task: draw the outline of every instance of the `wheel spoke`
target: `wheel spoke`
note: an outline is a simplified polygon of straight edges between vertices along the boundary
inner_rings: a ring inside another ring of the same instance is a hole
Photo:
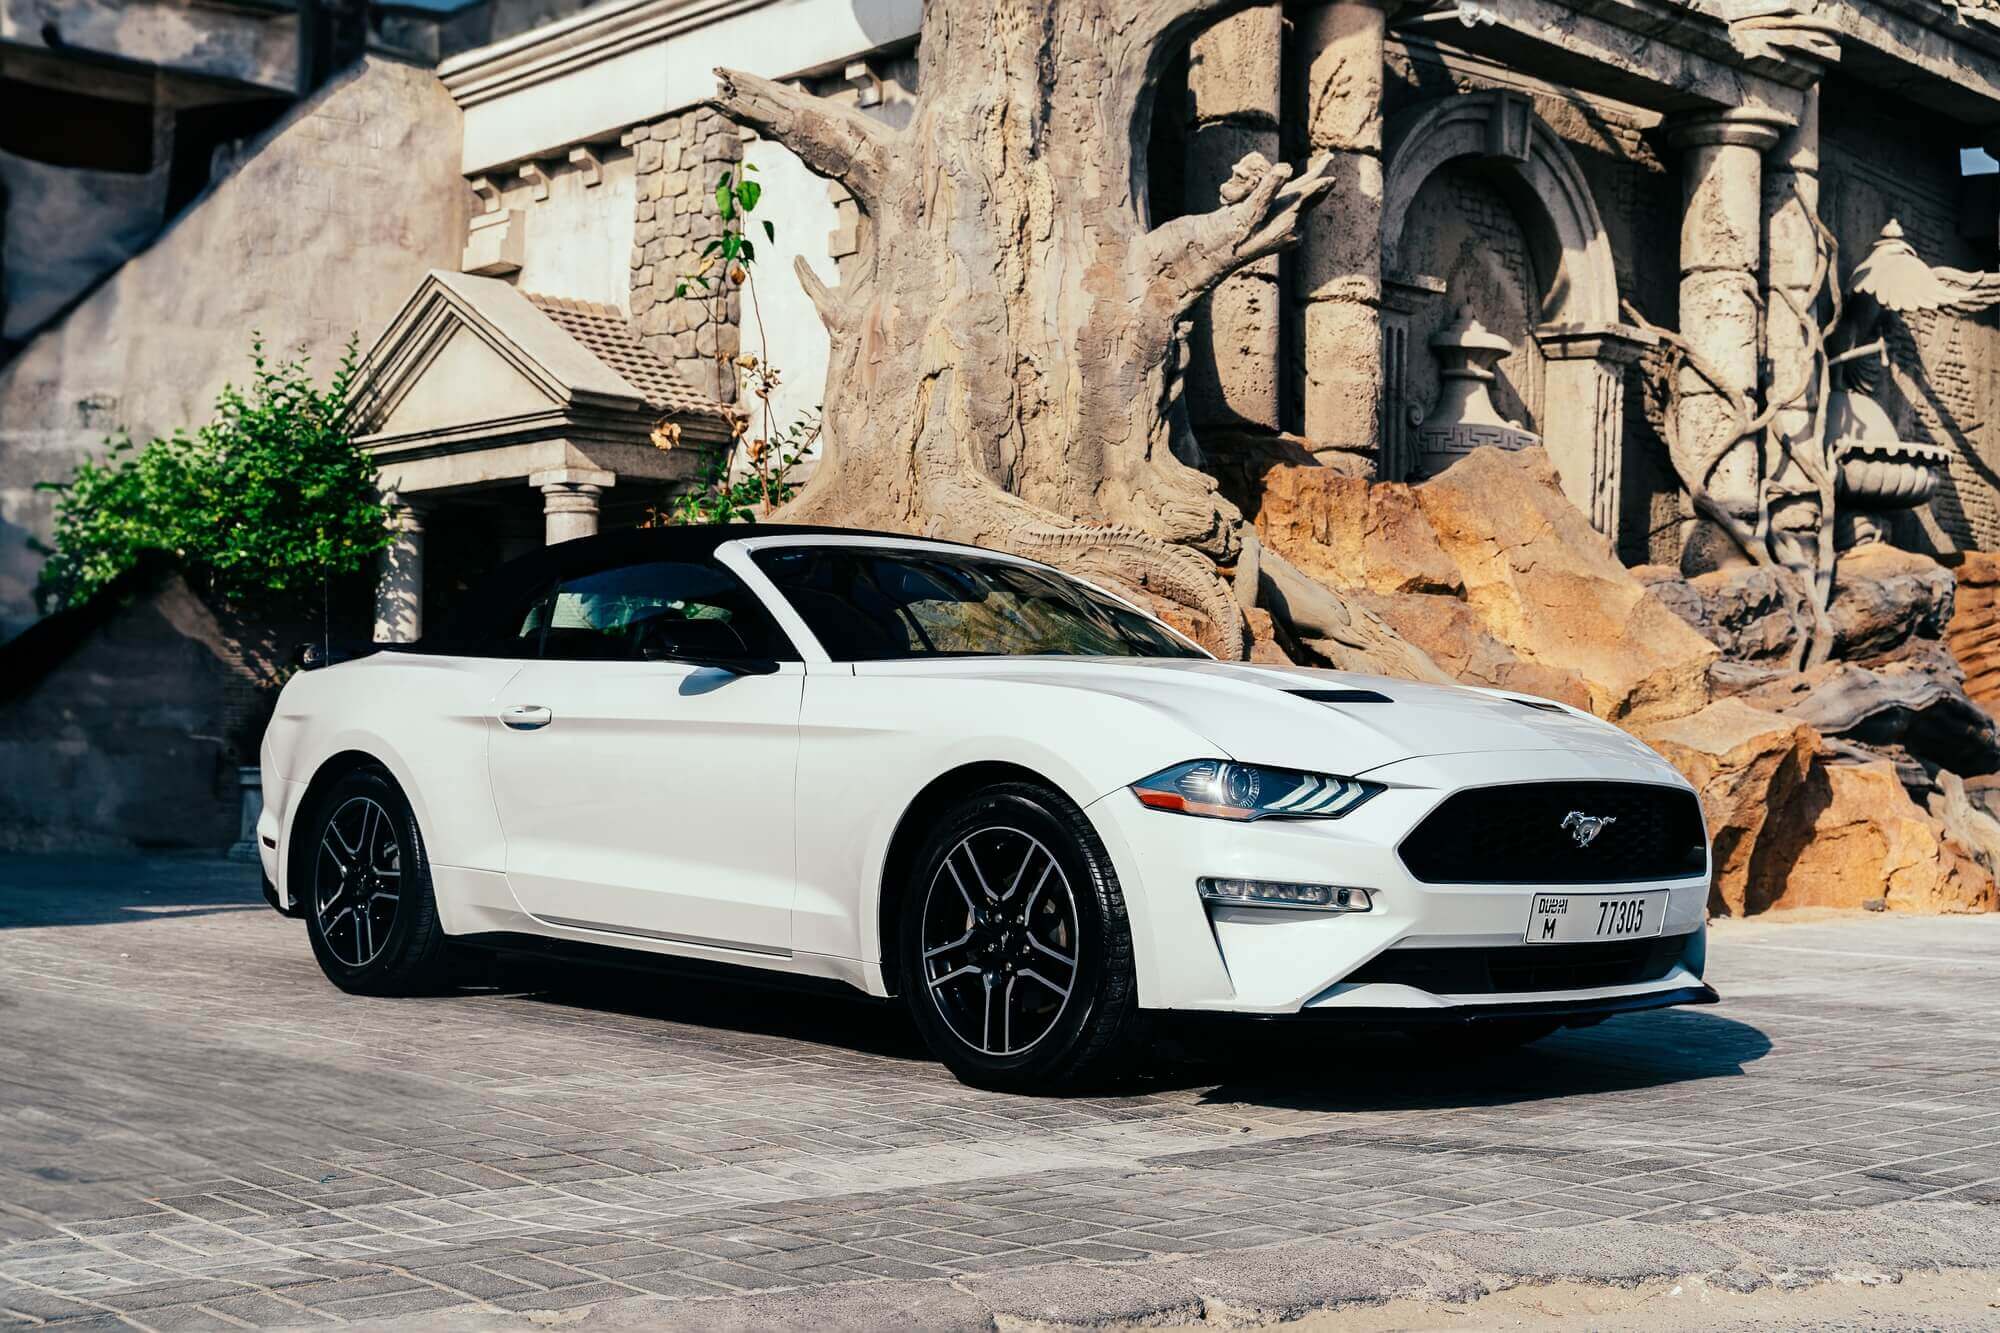
[[[1032,968],[1024,968],[1019,971],[1019,976],[1024,979],[1030,979],[1038,982],[1053,991],[1061,998],[1066,999],[1070,993],[1070,988],[1058,985]]]
[[[355,859],[360,849],[358,844],[350,845],[341,835],[339,829],[339,818],[337,813],[335,818],[329,820],[326,830],[326,836],[331,838],[340,846],[340,851],[336,853],[336,858],[343,861],[350,861]],[[363,817],[365,822],[365,811]],[[339,813],[344,813],[344,809]]]
[[[332,859],[338,868],[347,869],[352,865],[351,854],[344,851],[330,825],[327,833],[322,839],[321,845],[323,853]]]
[[[1073,969],[1076,965],[1074,956],[1064,954],[1050,947],[1034,937],[1031,930],[1027,935],[1027,940],[1031,947],[1043,954],[1058,961],[1065,966]]]
[[[1033,862],[1036,852],[1041,849],[1040,844],[1030,840],[1027,851],[1006,893],[1000,895],[1000,901],[1008,901],[1018,891],[1029,867]]]
[[[1002,998],[1002,1054],[1010,1053],[1013,1048],[1011,1034],[1011,1022],[1014,991],[1018,978],[1010,975],[1006,982]]]
[[[1024,926],[1029,924],[1036,903],[1051,874],[1056,870],[1056,864],[1051,857],[1035,887],[1031,892],[1022,911],[1022,919]]]
[[[964,899],[968,912],[974,916],[978,915],[978,907],[964,883],[952,861],[949,855],[944,862],[945,867],[950,873],[957,890]]]
[[[980,970],[977,966],[968,964],[929,981],[930,988],[935,990],[963,976],[980,974]]]
[[[985,878],[969,838],[963,845],[965,857],[972,870],[982,892],[988,902],[998,901],[998,897]]]
[[[927,961],[935,957],[966,945],[972,940],[976,932],[969,927],[966,932],[958,938],[925,951],[923,958]]]
[[[981,1050],[990,1052],[992,1048],[991,1032],[995,979],[991,973],[986,973],[982,975],[983,989],[983,1010]]]

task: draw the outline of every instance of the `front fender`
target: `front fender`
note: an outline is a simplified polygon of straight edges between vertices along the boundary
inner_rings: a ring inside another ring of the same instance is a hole
[[[809,677],[802,717],[797,816],[799,885],[794,912],[794,950],[858,959],[879,969],[883,953],[882,913],[885,866],[905,815],[926,789],[942,777],[977,764],[1004,764],[1037,775],[1085,811],[1104,795],[1160,768],[1215,752],[1213,743],[1139,703],[1083,691],[1009,682],[896,680],[827,673]],[[1136,928],[1145,913],[1138,887],[1119,865]]]

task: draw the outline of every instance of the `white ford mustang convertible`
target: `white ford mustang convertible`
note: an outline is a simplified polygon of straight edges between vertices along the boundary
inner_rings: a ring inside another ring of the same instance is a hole
[[[1702,812],[1691,788],[1652,750],[1585,713],[1540,699],[1306,669],[1223,663],[1127,602],[1030,560],[944,543],[839,531],[757,526],[629,531],[578,540],[512,562],[465,596],[441,635],[294,675],[264,741],[261,850],[271,905],[304,921],[317,959],[336,986],[361,993],[408,993],[440,985],[453,949],[618,950],[750,967],[905,999],[925,1040],[961,1078],[989,1086],[1051,1089],[1098,1076],[1137,1048],[1162,1010],[1409,1027],[1441,1023],[1492,1041],[1521,1041],[1621,1012],[1714,1000],[1703,980],[1709,857]]]

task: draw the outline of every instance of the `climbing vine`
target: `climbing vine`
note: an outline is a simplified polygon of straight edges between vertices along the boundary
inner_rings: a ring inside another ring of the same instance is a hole
[[[736,409],[732,414],[732,443],[705,462],[693,489],[673,497],[665,508],[654,510],[649,521],[680,524],[750,522],[790,499],[798,488],[791,475],[813,449],[821,433],[818,408],[780,426],[772,400],[783,376],[770,359],[767,328],[758,303],[756,283],[757,248],[746,228],[764,193],[753,163],[745,161],[739,172],[723,171],[713,195],[722,231],[697,254],[695,267],[677,279],[673,295],[679,300],[698,289],[711,303],[712,328],[726,323],[728,293],[738,291],[757,320],[759,352],[718,350],[715,361],[717,400],[728,399],[728,376],[734,379]],[[653,432],[656,446],[670,448],[680,445],[679,426],[664,422]],[[775,225],[767,218],[757,220],[766,243],[775,242]]]

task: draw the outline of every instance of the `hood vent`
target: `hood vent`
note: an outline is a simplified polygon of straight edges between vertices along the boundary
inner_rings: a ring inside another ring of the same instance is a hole
[[[1510,696],[1511,701],[1528,708],[1561,715],[1568,716],[1568,710],[1559,705],[1552,702]]]
[[[1298,690],[1286,691],[1296,697],[1315,702],[1331,704],[1340,703],[1389,703],[1394,702],[1388,696],[1372,690],[1362,689],[1320,689],[1316,690]]]

